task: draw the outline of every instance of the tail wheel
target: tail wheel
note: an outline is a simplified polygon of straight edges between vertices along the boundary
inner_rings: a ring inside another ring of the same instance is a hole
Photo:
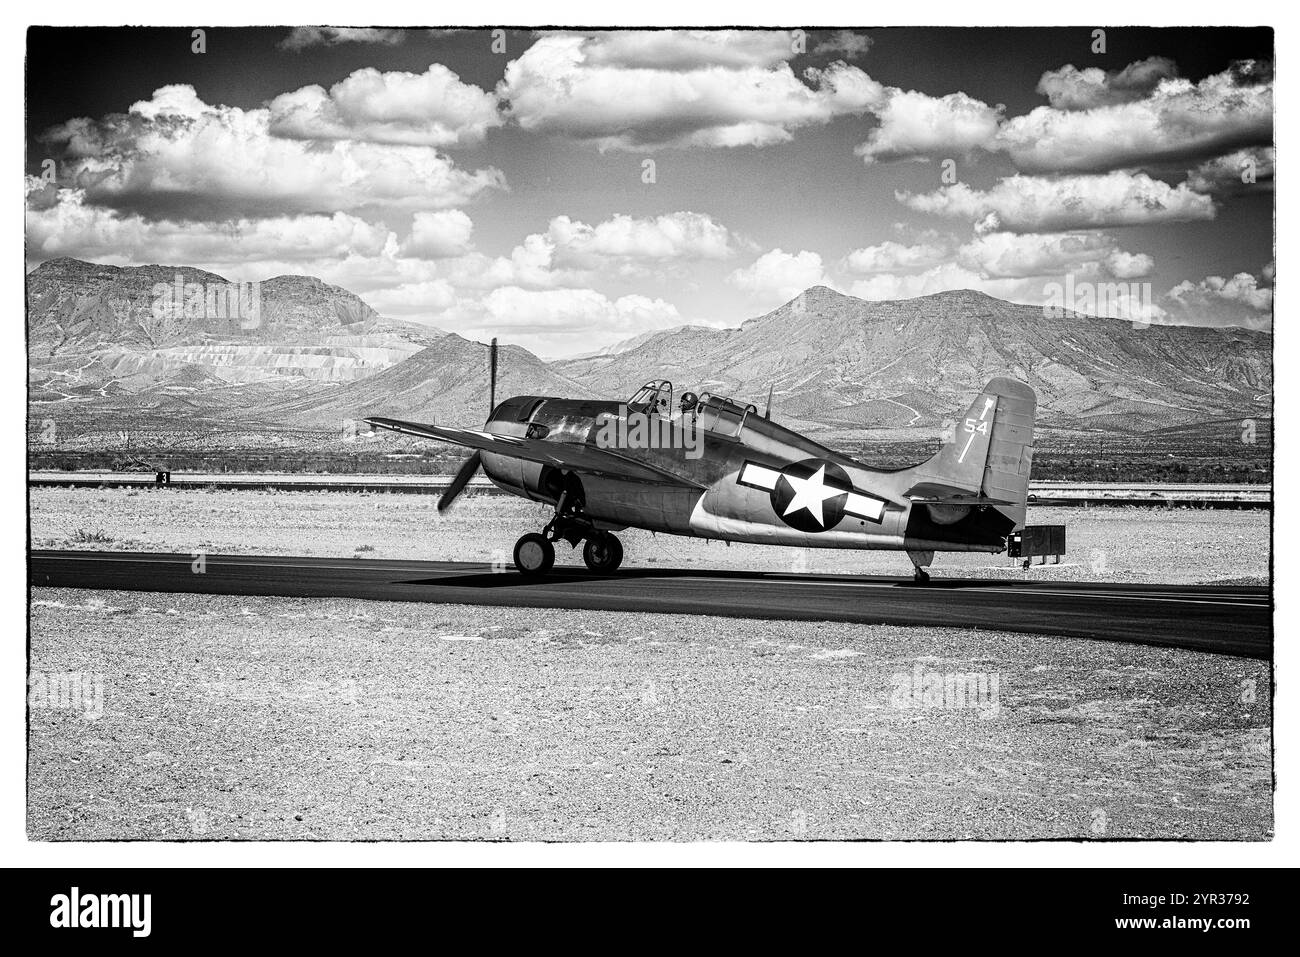
[[[544,575],[551,570],[554,563],[555,554],[553,544],[542,535],[537,533],[529,533],[519,539],[514,548],[514,564],[518,571],[525,575],[532,576]]]
[[[596,572],[607,573],[615,571],[620,565],[623,557],[623,549],[619,539],[609,532],[596,532],[587,538],[583,551],[583,558],[589,569]]]

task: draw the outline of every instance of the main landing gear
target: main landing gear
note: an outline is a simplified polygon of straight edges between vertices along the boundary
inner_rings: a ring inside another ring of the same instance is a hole
[[[554,542],[562,538],[573,547],[584,541],[583,554],[584,562],[591,571],[605,574],[614,572],[621,565],[623,554],[622,542],[610,532],[596,529],[582,513],[581,504],[571,505],[574,497],[565,492],[558,500],[555,516],[540,533],[527,533],[518,540],[514,549],[514,565],[519,572],[528,577],[542,577],[553,569],[555,555]]]
[[[550,571],[554,563],[555,553],[552,543],[539,533],[527,533],[519,539],[514,548],[514,565],[522,574],[529,576],[541,576]]]
[[[518,540],[514,549],[514,563],[517,570],[526,576],[537,577],[545,575],[552,570],[555,558],[553,539],[548,538],[545,533],[527,533]],[[610,532],[592,529],[587,533],[583,551],[584,562],[591,571],[599,573],[611,573],[618,569],[623,559],[623,549],[620,540]]]

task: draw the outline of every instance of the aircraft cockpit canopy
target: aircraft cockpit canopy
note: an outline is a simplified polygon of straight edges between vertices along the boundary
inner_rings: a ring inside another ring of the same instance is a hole
[[[666,380],[652,380],[641,387],[626,403],[629,413],[657,414],[675,419],[681,416],[688,416],[700,427],[720,435],[732,437],[738,436],[748,415],[758,413],[754,404],[742,404],[728,397],[705,392],[698,395],[688,391],[682,393],[680,407],[675,409],[672,404],[673,394],[672,382]]]
[[[672,405],[672,383],[667,380],[652,380],[641,387],[627,403],[628,412],[647,413],[657,413],[666,416],[670,414]]]
[[[700,395],[695,411],[698,426],[724,436],[738,436],[748,415],[757,413],[757,408],[752,404],[743,405],[728,397],[713,395],[707,392]]]

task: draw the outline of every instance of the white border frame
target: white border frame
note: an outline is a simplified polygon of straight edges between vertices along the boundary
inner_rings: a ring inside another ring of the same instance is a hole
[[[756,866],[905,866],[1192,867],[1281,866],[1298,858],[1295,693],[1284,683],[1296,659],[1297,609],[1287,587],[1291,554],[1283,548],[1273,555],[1276,613],[1275,676],[1282,676],[1282,697],[1274,702],[1276,839],[1267,843],[1193,842],[898,843],[516,844],[450,843],[45,843],[26,840],[26,719],[24,685],[17,677],[26,674],[26,489],[25,478],[26,355],[23,334],[23,239],[12,225],[0,233],[0,274],[10,311],[3,340],[23,362],[0,382],[0,408],[5,409],[7,433],[23,440],[22,473],[15,463],[0,476],[0,608],[6,621],[0,713],[0,855],[9,866],[133,867],[527,865]],[[402,25],[418,10],[437,25],[482,25],[485,14],[504,25],[531,24],[543,16],[553,24],[606,25],[617,8],[618,25],[791,25],[790,16],[801,13],[811,25],[974,25],[1083,25],[1077,16],[1086,12],[1096,25],[1259,25],[1283,16],[1287,24],[1274,22],[1278,69],[1277,102],[1284,111],[1294,88],[1289,67],[1300,63],[1289,25],[1291,10],[1190,0],[1142,4],[1101,0],[1082,10],[1011,0],[991,6],[945,0],[904,8],[818,1],[796,7],[770,0],[722,0],[706,5],[669,2],[613,8],[597,0],[556,0],[542,8],[520,0],[497,0],[490,9],[466,6],[465,13],[389,0],[373,0],[365,6],[367,25]],[[24,66],[26,25],[116,25],[122,23],[190,26],[355,22],[357,11],[264,0],[234,0],[191,8],[207,19],[178,22],[178,4],[153,0],[132,3],[128,12],[76,0],[54,7],[6,7],[0,45],[7,80],[2,84],[0,129],[24,129]],[[1296,455],[1275,431],[1275,543],[1287,543],[1296,529],[1296,506],[1289,497]],[[1277,190],[1278,253],[1294,248],[1295,206],[1284,186]],[[1299,422],[1294,379],[1276,374],[1276,421]],[[1295,326],[1285,318],[1275,326],[1275,371],[1297,355]],[[1288,168],[1297,125],[1276,122],[1280,166]],[[1282,269],[1274,315],[1285,316],[1286,270]]]

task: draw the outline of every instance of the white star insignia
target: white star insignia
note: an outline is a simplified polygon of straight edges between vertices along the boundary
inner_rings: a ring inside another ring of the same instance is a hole
[[[825,526],[823,507],[824,501],[843,494],[842,490],[826,486],[824,481],[826,468],[824,464],[809,478],[799,478],[788,474],[784,476],[796,492],[782,515],[787,516],[801,508],[808,511],[820,526]]]

